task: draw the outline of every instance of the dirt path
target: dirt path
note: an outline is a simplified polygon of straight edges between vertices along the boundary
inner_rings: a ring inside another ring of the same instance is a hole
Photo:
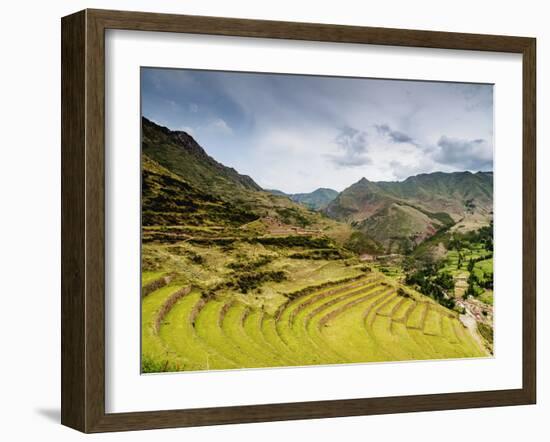
[[[468,329],[470,333],[474,338],[482,350],[486,351],[485,346],[482,339],[477,330],[477,322],[475,318],[467,314],[463,315],[460,315],[459,318],[463,325]]]

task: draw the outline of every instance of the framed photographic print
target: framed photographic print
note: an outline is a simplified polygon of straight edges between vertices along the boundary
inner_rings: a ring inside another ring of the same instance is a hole
[[[62,423],[85,432],[96,432],[529,404],[536,399],[535,292],[536,269],[535,40],[531,38],[96,10],[85,10],[62,19]]]

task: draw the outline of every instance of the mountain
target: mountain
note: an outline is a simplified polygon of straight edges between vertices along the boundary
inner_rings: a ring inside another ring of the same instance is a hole
[[[142,155],[142,226],[173,226],[177,225],[200,226],[206,228],[219,225],[238,226],[257,219],[257,214],[248,207],[242,206],[205,192],[196,187],[145,155]]]
[[[234,169],[221,164],[208,155],[192,136],[183,131],[173,131],[142,117],[142,154],[148,157],[169,171],[185,179],[188,183],[192,183],[195,187],[216,195],[232,199],[250,191],[257,191],[262,189],[250,176],[240,174]]]
[[[290,198],[291,194],[288,194],[282,191],[275,189],[264,189],[268,192],[274,195],[288,197]]]
[[[420,174],[400,182],[372,182],[364,178],[355,183],[339,194],[332,189],[320,188],[311,193],[286,195],[281,192],[264,190],[251,178],[216,161],[187,132],[171,130],[142,118],[142,219],[150,237],[161,237],[180,234],[184,225],[187,232],[196,231],[203,235],[222,234],[229,238],[244,235],[301,235],[316,238],[328,237],[345,247],[358,253],[406,252],[443,229],[473,230],[489,223],[492,217],[493,176],[491,172],[469,172]]]
[[[347,243],[353,232],[349,224],[333,220],[294,201],[287,196],[263,190],[253,179],[216,161],[186,132],[170,130],[143,118],[142,123],[142,224],[144,228],[144,241],[171,241],[208,236],[231,238],[240,237],[249,238],[267,235],[286,236],[302,236],[307,243],[307,238],[327,239],[341,245]],[[353,248],[363,251],[373,251],[378,245],[361,233],[360,237],[354,236]],[[320,189],[312,194],[311,201],[318,203],[332,192],[328,189]]]
[[[454,225],[464,230],[488,224],[492,218],[493,176],[492,172],[460,172],[450,173],[437,172],[410,177],[401,182],[372,182],[363,178],[343,191],[323,211],[331,218],[349,223],[384,245],[388,252],[407,252],[416,245],[443,229],[449,228]]]
[[[332,189],[326,188],[319,188],[314,191],[310,193],[299,193],[291,195],[290,198],[294,201],[304,205],[312,209],[317,210],[321,209],[325,207],[338,196],[338,192]]]
[[[305,193],[287,194],[281,191],[273,189],[268,190],[271,194],[282,196],[286,196],[292,200],[314,210],[319,210],[324,208],[338,196],[338,192],[335,190],[327,188],[319,188],[314,191],[309,193]]]

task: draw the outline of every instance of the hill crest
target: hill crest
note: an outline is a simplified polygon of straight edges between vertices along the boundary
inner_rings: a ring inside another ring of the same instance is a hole
[[[229,196],[243,190],[263,190],[250,176],[238,173],[235,169],[224,165],[213,159],[191,135],[183,131],[174,131],[151,121],[145,117],[142,117],[142,152],[173,173],[201,188],[220,195]]]
[[[322,187],[320,187],[309,193],[298,193],[290,194],[274,189],[266,190],[275,195],[288,197],[293,201],[301,204],[313,210],[319,210],[323,209],[338,196],[339,192],[333,189]]]
[[[409,250],[442,229],[446,229],[459,222],[466,228],[470,224],[477,227],[488,224],[492,218],[493,202],[493,174],[486,172],[466,172],[442,172],[427,173],[409,177],[403,181],[387,181],[373,182],[363,178],[353,184],[339,194],[324,210],[327,216],[340,221],[344,221],[367,233],[386,247],[388,252],[401,252]]]

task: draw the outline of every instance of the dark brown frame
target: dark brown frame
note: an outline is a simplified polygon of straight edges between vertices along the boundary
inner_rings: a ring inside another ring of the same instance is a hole
[[[532,38],[302,23],[98,10],[84,10],[62,19],[62,336],[62,399],[61,420],[63,424],[84,432],[98,432],[316,418],[529,404],[536,402],[536,70],[536,40]],[[523,58],[523,384],[520,389],[292,403],[106,414],[105,409],[104,253],[105,247],[105,184],[104,157],[105,121],[104,46],[106,29],[154,31],[383,45],[519,53]]]

